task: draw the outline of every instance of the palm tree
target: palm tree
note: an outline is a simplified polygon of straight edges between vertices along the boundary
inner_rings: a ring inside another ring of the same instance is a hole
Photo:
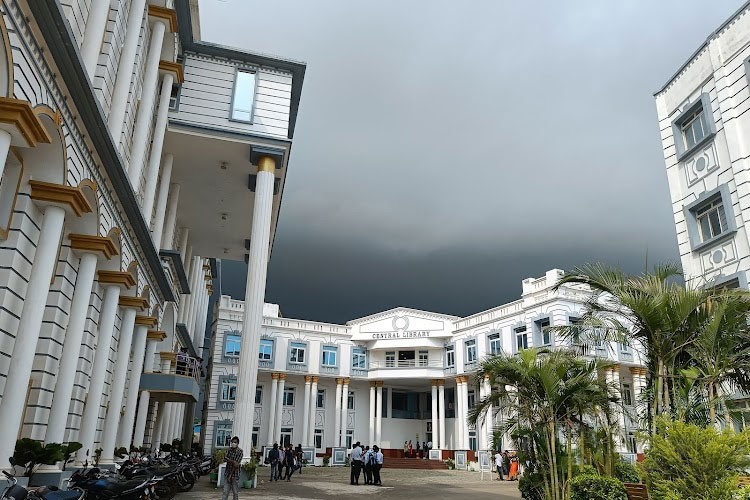
[[[617,399],[615,392],[597,374],[612,363],[600,360],[586,360],[569,351],[547,351],[527,348],[516,355],[501,354],[485,358],[481,363],[476,374],[481,381],[487,376],[497,388],[470,410],[469,422],[474,423],[492,407],[502,408],[517,416],[505,425],[509,428],[515,427],[516,433],[531,437],[538,468],[545,478],[545,496],[553,500],[561,500],[568,497],[567,483],[572,476],[572,431],[582,432],[587,417],[597,416],[608,409],[611,402]],[[563,467],[563,452],[559,438],[561,433],[566,435],[567,467]]]

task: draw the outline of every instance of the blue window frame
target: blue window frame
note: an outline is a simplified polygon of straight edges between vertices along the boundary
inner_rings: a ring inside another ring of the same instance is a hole
[[[289,350],[289,362],[302,364],[306,363],[306,349],[307,345],[305,343],[291,342]]]
[[[716,128],[713,117],[709,94],[703,93],[699,98],[685,108],[672,123],[672,128],[676,151],[677,159],[679,162],[698,150],[704,145],[708,143],[716,135]]]
[[[445,347],[446,365],[446,367],[454,367],[455,365],[455,346],[452,344]]]
[[[338,347],[334,346],[330,346],[324,345],[322,348],[322,355],[321,362],[322,366],[329,366],[333,367],[337,366],[337,359]]]
[[[240,335],[236,333],[228,333],[225,338],[224,351],[224,356],[236,358],[240,356],[241,339]]]
[[[466,360],[466,364],[476,363],[477,359],[477,348],[475,339],[465,340]]]
[[[226,402],[231,401],[235,401],[236,397],[237,382],[237,378],[234,376],[225,376],[220,378],[220,400]]]
[[[266,361],[271,361],[273,358],[274,345],[274,341],[270,339],[261,339],[259,349],[259,360]]]
[[[359,369],[366,369],[366,351],[361,348],[354,348],[352,352],[352,368]]]

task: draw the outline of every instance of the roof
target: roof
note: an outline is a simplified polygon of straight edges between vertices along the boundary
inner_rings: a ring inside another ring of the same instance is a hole
[[[437,317],[448,320],[454,321],[462,318],[455,316],[406,307],[397,307],[379,312],[366,316],[354,319],[347,322],[346,327],[356,323],[368,320],[379,318],[386,317],[398,311],[404,311],[426,316]]]

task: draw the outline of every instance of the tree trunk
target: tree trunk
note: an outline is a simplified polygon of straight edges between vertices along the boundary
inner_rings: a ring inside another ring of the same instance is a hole
[[[709,418],[710,426],[716,427],[716,413],[714,395],[713,382],[709,382],[707,387],[708,391],[709,407]]]
[[[570,484],[572,479],[573,471],[572,440],[572,431],[570,422],[568,421],[566,431],[566,441],[567,463],[567,479],[565,487],[565,497],[566,499],[570,498]]]

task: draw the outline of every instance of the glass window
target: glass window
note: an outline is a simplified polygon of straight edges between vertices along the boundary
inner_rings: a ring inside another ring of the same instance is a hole
[[[466,363],[472,363],[476,362],[477,356],[477,351],[475,338],[471,340],[465,340],[466,354]]]
[[[236,76],[232,105],[231,119],[236,120],[250,122],[252,121],[252,117],[255,93],[256,79],[256,73],[244,70],[238,70]]]
[[[301,343],[291,343],[290,348],[290,362],[295,363],[304,363],[305,359],[306,345]]]
[[[545,318],[537,322],[541,337],[542,345],[546,346],[550,346],[552,343],[552,337],[550,329],[549,330],[550,324],[550,318]]]
[[[314,444],[315,448],[319,449],[323,448],[323,429],[315,429],[314,432]]]
[[[221,380],[221,401],[234,401],[236,398],[237,380],[233,377],[223,377]]]
[[[386,361],[386,367],[394,367],[395,365],[395,351],[388,351],[385,353]]]
[[[258,444],[258,436],[260,428],[261,427],[255,426],[254,425],[252,432],[252,444],[253,448],[257,448]]]
[[[352,448],[353,440],[353,430],[347,430],[346,433],[346,446],[347,450]]]
[[[707,241],[725,232],[728,228],[727,220],[723,203],[721,197],[718,197],[695,210],[695,217],[699,230],[701,242]]]
[[[283,405],[286,406],[294,406],[294,404],[295,388],[291,387],[285,387],[284,391],[283,400]]]
[[[354,391],[348,391],[347,405],[347,409],[352,410],[356,409],[355,408],[355,395]]]
[[[229,447],[232,436],[232,423],[220,422],[216,422],[215,439],[215,447],[224,448]]]
[[[352,368],[361,369],[366,369],[366,353],[363,349],[359,348],[354,348],[352,355]]]
[[[227,334],[225,340],[225,346],[224,355],[227,357],[239,357],[240,351],[241,341],[241,337],[236,334]]]
[[[629,432],[627,438],[627,446],[628,452],[632,454],[636,454],[637,452],[637,444],[635,435],[633,432]]]
[[[428,351],[419,351],[419,366],[424,367],[428,366],[428,359],[429,359],[428,355]]]
[[[259,356],[259,360],[268,361],[272,360],[273,353],[274,347],[274,341],[270,339],[260,339]]]
[[[528,348],[528,340],[527,329],[525,325],[514,329],[516,337],[516,346],[517,352]]]
[[[446,346],[445,350],[446,354],[446,366],[449,367],[454,367],[455,365],[455,346],[453,345],[448,345],[450,346]]]
[[[338,348],[334,346],[323,346],[322,351],[322,366],[337,366],[337,354]]]
[[[179,98],[180,90],[180,86],[176,84],[172,86],[170,95],[169,106],[169,110],[177,110]]]
[[[488,336],[489,349],[488,349],[491,355],[498,355],[502,353],[502,345],[500,337],[500,333],[493,333]]]
[[[292,443],[293,429],[294,428],[281,428],[280,445],[286,446]]]
[[[622,392],[623,404],[626,406],[631,406],[633,403],[633,398],[631,386],[629,383],[622,383]]]
[[[262,386],[256,386],[255,404],[262,404]]]
[[[471,450],[476,451],[477,451],[478,446],[477,441],[477,434],[476,430],[470,430],[469,433],[469,446]]]
[[[317,392],[316,403],[316,408],[321,409],[325,408],[325,390],[320,388]]]
[[[689,149],[695,145],[708,135],[709,132],[704,111],[702,106],[683,121],[682,131],[685,141],[685,150]]]
[[[471,408],[476,404],[476,400],[475,391],[471,390],[472,391],[468,391],[468,407]]]

